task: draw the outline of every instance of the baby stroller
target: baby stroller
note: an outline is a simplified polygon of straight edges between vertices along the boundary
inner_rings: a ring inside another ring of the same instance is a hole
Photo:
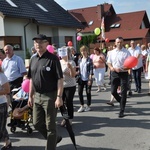
[[[15,133],[17,127],[22,128],[20,129],[24,130],[26,129],[28,134],[32,134],[32,130],[33,131],[29,124],[32,122],[32,111],[29,107],[28,109],[27,103],[28,97],[28,93],[26,93],[21,89],[13,96],[12,105],[12,110],[10,114],[10,123],[7,125],[10,127],[10,131],[13,133]],[[14,99],[17,94],[19,95],[20,93],[24,94],[21,96],[26,99]]]

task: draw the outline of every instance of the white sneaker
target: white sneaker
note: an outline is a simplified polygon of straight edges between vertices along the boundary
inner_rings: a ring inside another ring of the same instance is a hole
[[[85,111],[85,107],[81,106],[78,110],[77,112],[79,113]]]
[[[88,106],[87,106],[84,111],[86,112],[91,110],[92,109]]]
[[[101,92],[101,89],[98,89],[96,92],[96,93]]]
[[[105,87],[102,89],[105,91],[108,89]]]
[[[104,86],[103,90],[106,91],[107,89],[106,84],[104,84]]]

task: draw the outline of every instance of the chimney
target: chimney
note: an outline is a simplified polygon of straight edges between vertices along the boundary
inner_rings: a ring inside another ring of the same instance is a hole
[[[98,5],[97,6],[97,12],[98,20],[101,20],[104,14],[104,5],[102,4]]]

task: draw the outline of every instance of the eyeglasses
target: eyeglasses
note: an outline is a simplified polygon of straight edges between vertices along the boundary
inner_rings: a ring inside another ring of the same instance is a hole
[[[34,41],[34,44],[43,44],[47,42],[47,40],[41,40],[37,41]]]

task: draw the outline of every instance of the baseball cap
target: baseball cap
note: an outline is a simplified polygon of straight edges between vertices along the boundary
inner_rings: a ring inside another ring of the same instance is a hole
[[[43,40],[47,40],[47,39],[46,35],[43,34],[39,34],[32,39],[33,40],[37,40],[35,39]]]

